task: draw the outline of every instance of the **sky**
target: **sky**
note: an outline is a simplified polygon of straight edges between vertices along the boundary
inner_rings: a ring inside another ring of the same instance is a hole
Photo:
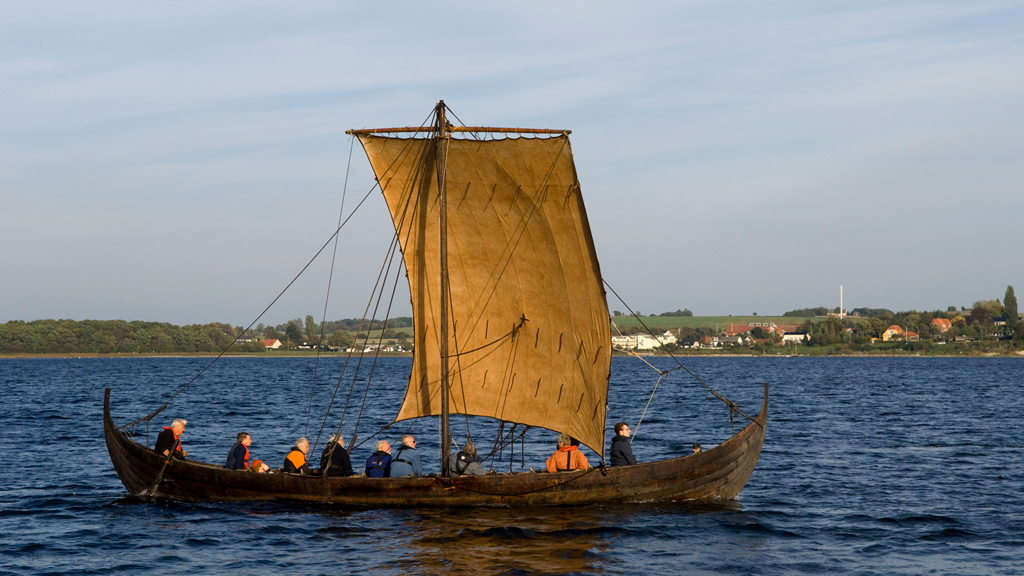
[[[1024,291],[1024,250],[1018,237],[1024,210],[1024,2],[817,1],[525,2],[272,3],[250,2],[16,2],[5,4],[0,34],[0,322],[51,318],[144,320],[177,323],[275,324],[304,316],[361,317],[393,231],[364,154],[343,132],[348,128],[419,125],[440,98],[468,125],[571,128],[572,147],[603,276],[630,307],[646,314],[688,308],[698,315],[776,315],[795,308],[838,305],[841,284],[846,307],[932,310],[1003,297],[1008,284]],[[370,196],[341,231],[332,278],[332,244],[263,316],[258,316],[329,239],[337,224],[369,192]],[[408,315],[407,288],[391,315]],[[610,309],[624,308],[609,292]]]

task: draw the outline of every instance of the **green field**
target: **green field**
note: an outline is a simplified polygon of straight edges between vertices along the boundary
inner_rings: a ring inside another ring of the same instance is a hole
[[[753,323],[770,323],[790,325],[799,325],[808,320],[819,322],[825,319],[820,317],[748,316],[661,316],[645,317],[640,317],[644,324],[653,330],[663,330],[679,328],[714,328],[718,326],[719,331],[724,331],[729,324],[746,325]],[[631,316],[612,317],[613,322],[620,328],[640,325],[639,321]]]

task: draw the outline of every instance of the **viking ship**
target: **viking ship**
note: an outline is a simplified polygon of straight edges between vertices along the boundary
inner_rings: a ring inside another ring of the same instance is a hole
[[[612,355],[611,332],[606,294],[575,168],[567,130],[453,126],[442,100],[424,126],[347,131],[362,144],[391,215],[411,294],[414,335],[413,360],[405,396],[394,422],[433,416],[440,419],[441,474],[401,478],[332,477],[278,473],[256,474],[198,461],[169,459],[133,439],[131,423],[117,427],[110,414],[110,389],[104,395],[104,434],[113,466],[129,494],[164,497],[184,501],[302,500],[364,507],[425,506],[540,506],[735,498],[750,478],[760,455],[767,423],[768,385],[764,384],[762,405],[755,417],[748,416],[734,403],[713,391],[734,412],[749,418],[748,424],[719,446],[687,456],[627,466],[605,467],[607,401]],[[449,423],[452,414],[479,416],[568,434],[600,456],[600,466],[566,472],[491,473],[481,476],[449,476],[452,440]],[[143,419],[148,421],[168,404]]]

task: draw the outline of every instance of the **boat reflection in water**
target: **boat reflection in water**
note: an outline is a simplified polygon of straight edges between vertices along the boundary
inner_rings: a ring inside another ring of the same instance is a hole
[[[502,509],[428,509],[388,512],[390,519],[401,522],[403,537],[380,541],[381,558],[389,558],[380,567],[406,573],[440,573],[491,574],[495,573],[542,574],[621,572],[622,568],[616,549],[619,538],[641,529],[633,525],[636,518],[645,518],[645,523],[663,514],[707,514],[742,510],[742,506],[734,501],[676,503],[653,506],[592,506],[568,508]],[[349,532],[340,526],[335,537],[344,538]],[[395,551],[405,553],[396,558]]]

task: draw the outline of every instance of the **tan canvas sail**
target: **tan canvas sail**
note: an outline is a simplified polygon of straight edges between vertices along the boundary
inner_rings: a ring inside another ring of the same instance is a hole
[[[603,455],[607,392],[611,356],[608,310],[567,134],[549,138],[515,138],[492,140],[450,139],[446,160],[448,275],[450,286],[449,326],[450,412],[489,417],[566,432]],[[440,414],[439,302],[440,297],[438,188],[433,139],[358,135],[380,183],[400,239],[411,288],[415,331],[415,352],[410,383],[397,420]]]

